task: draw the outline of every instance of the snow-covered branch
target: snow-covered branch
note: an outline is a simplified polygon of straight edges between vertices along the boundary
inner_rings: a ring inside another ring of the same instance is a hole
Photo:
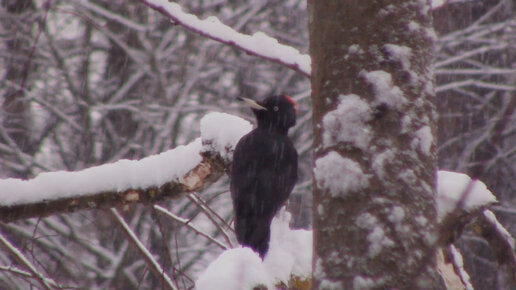
[[[449,245],[438,251],[437,261],[441,276],[445,282],[447,289],[459,289],[472,290],[474,289],[471,283],[469,275],[464,268],[463,258],[461,254],[458,250],[454,245]]]
[[[202,20],[195,15],[183,12],[181,7],[177,3],[173,3],[166,0],[139,0],[144,4],[160,12],[172,20],[176,24],[180,25],[196,33],[214,40],[234,47],[242,50],[251,55],[254,55],[285,66],[300,72],[309,78],[311,71],[310,55],[302,54],[296,48],[281,44],[275,39],[269,36],[264,33],[258,32],[250,36],[236,31],[230,27],[224,24],[217,18],[212,16]]]
[[[75,172],[54,172],[44,173],[31,180],[11,179],[0,180],[0,221],[7,222],[24,218],[39,217],[88,209],[108,208],[131,203],[152,203],[167,198],[175,198],[184,193],[199,191],[214,182],[224,173],[231,158],[233,148],[240,137],[252,128],[248,121],[223,113],[210,113],[201,120],[201,137],[185,146],[180,146],[174,149],[136,161],[132,160],[121,160],[114,163],[98,166]]]
[[[473,219],[479,215],[489,206],[497,201],[493,194],[489,191],[484,183],[478,180],[473,180],[467,175],[459,173],[447,171],[438,171],[437,203],[439,226],[439,237],[436,246],[438,246],[450,243],[459,236],[465,227],[472,222]]]

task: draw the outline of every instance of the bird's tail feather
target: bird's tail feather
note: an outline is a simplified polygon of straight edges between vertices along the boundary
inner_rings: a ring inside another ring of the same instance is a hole
[[[272,218],[261,216],[262,217],[254,216],[248,217],[244,217],[235,219],[235,229],[238,242],[243,245],[251,247],[254,251],[258,252],[261,258],[263,259],[268,250],[269,246],[270,234],[270,226]]]

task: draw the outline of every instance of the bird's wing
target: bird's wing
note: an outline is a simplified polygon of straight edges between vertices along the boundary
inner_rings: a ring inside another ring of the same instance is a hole
[[[239,201],[235,203],[236,211],[252,211],[259,215],[270,211],[274,214],[277,210],[288,198],[297,180],[297,154],[290,140],[286,137],[282,138],[277,136],[270,138],[270,136],[264,136],[258,132],[251,132],[240,140],[235,150],[231,182],[231,191],[233,199]]]

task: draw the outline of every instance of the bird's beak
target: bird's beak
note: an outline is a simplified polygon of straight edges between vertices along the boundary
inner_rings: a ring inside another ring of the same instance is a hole
[[[249,106],[254,109],[261,110],[266,110],[268,109],[264,107],[258,103],[256,101],[249,98],[242,97],[238,97],[237,99],[243,101]]]

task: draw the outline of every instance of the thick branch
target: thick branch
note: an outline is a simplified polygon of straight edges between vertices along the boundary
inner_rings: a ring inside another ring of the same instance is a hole
[[[182,194],[200,190],[208,186],[220,178],[226,169],[227,164],[218,153],[208,152],[204,152],[202,161],[198,165],[176,181],[170,181],[158,187],[151,187],[143,189],[130,189],[118,192],[114,191],[99,192],[81,196],[77,196],[33,203],[19,204],[8,206],[0,206],[0,221],[5,222],[11,222],[15,220],[38,217],[43,217],[56,214],[70,213],[82,210],[95,209],[102,209],[135,203],[152,203],[160,201],[166,198],[179,198]]]

